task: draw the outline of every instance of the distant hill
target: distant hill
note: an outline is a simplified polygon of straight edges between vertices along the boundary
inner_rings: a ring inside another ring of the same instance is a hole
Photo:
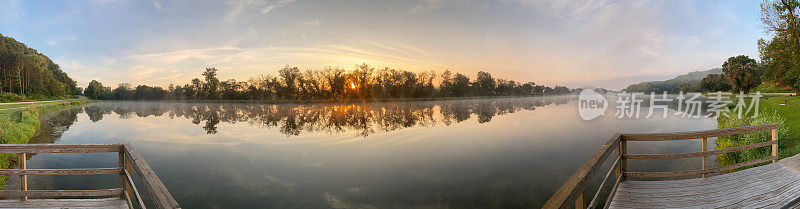
[[[643,82],[630,85],[622,90],[629,92],[661,92],[666,91],[670,93],[676,93],[680,91],[689,92],[701,92],[702,90],[700,84],[703,78],[710,74],[722,74],[722,68],[714,68],[709,70],[692,72],[675,77],[675,78],[663,81],[657,81]]]

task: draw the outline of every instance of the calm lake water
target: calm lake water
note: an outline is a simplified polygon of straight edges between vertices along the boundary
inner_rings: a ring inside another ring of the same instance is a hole
[[[183,208],[537,208],[614,133],[686,131],[717,128],[714,119],[687,119],[675,116],[633,120],[613,118],[615,109],[612,103],[605,116],[586,122],[578,116],[576,96],[526,98],[341,104],[246,104],[139,102],[105,102],[49,113],[44,117],[42,126],[33,143],[87,143],[130,142],[153,168]],[[28,168],[116,167],[117,160],[114,154],[37,154],[29,160]],[[117,176],[29,176],[29,189],[79,189],[112,188],[117,184]],[[662,153],[696,151],[700,149],[699,141],[691,140],[678,143],[629,144],[630,153]],[[697,161],[660,161],[648,163],[630,162],[630,169],[655,170],[700,168]],[[14,188],[13,179],[8,187]]]

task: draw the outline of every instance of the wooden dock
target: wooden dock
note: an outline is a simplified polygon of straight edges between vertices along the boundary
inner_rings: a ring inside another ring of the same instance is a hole
[[[166,209],[176,209],[180,207],[155,173],[129,143],[113,143],[111,144],[0,144],[0,153],[12,153],[18,156],[18,169],[0,169],[0,175],[12,175],[19,176],[20,184],[19,190],[0,190],[0,208],[79,208],[83,209],[96,208],[127,208],[127,209],[152,207]],[[27,155],[32,153],[118,153],[119,167],[109,168],[44,169],[28,169],[26,163]],[[27,190],[27,175],[119,175],[119,184],[117,188],[94,190]],[[134,182],[132,172],[137,176],[149,195],[148,202],[143,200]]]
[[[800,203],[800,156],[791,157],[778,161],[778,138],[777,134],[778,124],[774,124],[691,132],[634,134],[616,134],[577,171],[573,174],[547,202],[543,208],[766,208],[797,208]],[[666,141],[702,139],[702,152],[674,154],[627,154],[627,141]],[[702,158],[702,169],[698,170],[663,172],[646,172],[630,171],[626,168],[627,160],[676,159],[682,158]],[[767,146],[771,147],[771,155],[765,158],[714,168],[707,168],[707,158],[711,156]],[[707,142],[709,138],[742,134],[771,131],[771,139],[767,139],[763,142],[724,149],[708,150]],[[599,185],[598,190],[590,194],[586,189],[603,164],[613,152],[613,162]],[[662,178],[686,177],[697,176],[697,178],[674,180],[652,180]],[[736,172],[714,175],[748,166],[758,166]]]

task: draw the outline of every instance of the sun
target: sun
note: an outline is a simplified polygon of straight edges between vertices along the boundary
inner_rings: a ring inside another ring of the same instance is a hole
[[[354,83],[351,83],[350,86],[351,89],[356,89],[356,87]]]

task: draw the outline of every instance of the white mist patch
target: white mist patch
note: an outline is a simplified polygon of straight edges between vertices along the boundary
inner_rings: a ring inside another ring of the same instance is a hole
[[[605,114],[604,113],[608,106],[608,102],[604,96],[590,89],[584,89],[579,93],[578,109],[580,117],[584,120],[591,120]]]

